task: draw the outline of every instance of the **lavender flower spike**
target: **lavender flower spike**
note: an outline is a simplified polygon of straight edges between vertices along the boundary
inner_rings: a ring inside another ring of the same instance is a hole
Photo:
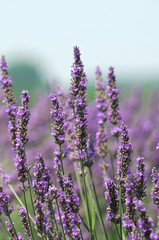
[[[35,204],[35,208],[36,212],[35,221],[38,233],[39,233],[40,237],[42,236],[46,236],[46,227],[47,221],[44,211],[44,204],[40,201],[37,200]]]
[[[84,67],[82,62],[80,58],[80,51],[78,47],[76,45],[74,48],[74,61],[72,67],[73,68],[71,72],[71,76],[72,76],[70,89],[71,99],[71,106],[74,106],[75,102],[75,97],[82,94],[86,92],[86,83],[87,79],[85,74],[84,71]],[[86,97],[85,93],[83,97]]]
[[[56,95],[52,95],[51,93],[50,97],[51,99],[52,107],[51,105],[50,115],[52,122],[52,135],[53,135],[55,139],[55,143],[56,143],[60,145],[62,145],[63,144],[65,140],[64,125],[64,118],[58,101]]]
[[[105,195],[105,197],[107,201],[107,209],[106,216],[108,220],[114,223],[118,223],[120,222],[120,218],[118,214],[119,210],[119,195],[116,184],[115,184],[113,180],[108,179],[108,180],[105,181],[106,190]]]
[[[88,126],[87,117],[86,106],[86,102],[84,101],[83,100],[81,96],[77,96],[79,97],[76,97],[75,105],[76,113],[76,118],[77,134],[76,133],[77,141],[77,145],[78,149],[80,149],[84,154],[84,150],[87,146],[87,124]],[[82,154],[81,157],[82,159]]]
[[[123,227],[128,231],[129,235],[129,236],[138,234],[137,233],[137,222],[136,207],[137,199],[133,197],[134,193],[134,188],[133,183],[129,181],[125,185],[126,192],[125,195],[125,201],[126,211],[124,215]]]
[[[40,154],[37,158],[37,161],[34,167],[34,173],[35,179],[33,183],[33,185],[35,193],[35,198],[34,198],[36,214],[35,218],[35,222],[37,227],[37,230],[40,236],[46,236],[46,230],[47,220],[44,211],[44,201],[45,203],[47,193],[49,188],[50,182],[51,177],[49,172],[45,166],[44,160],[43,159],[41,155]]]
[[[126,176],[130,174],[130,164],[131,160],[130,156],[132,152],[132,146],[129,140],[128,130],[126,125],[122,124],[121,127],[122,131],[121,142],[119,147],[118,156],[118,167],[117,171],[119,176],[119,179],[123,179],[127,177]]]
[[[155,167],[152,169],[152,173],[151,177],[152,175],[153,186],[152,193],[151,193],[154,204],[156,204],[156,205],[159,209],[159,174]]]
[[[22,101],[22,107],[19,108],[18,112],[19,118],[18,125],[18,129],[20,136],[21,141],[24,145],[28,140],[27,132],[28,130],[28,125],[30,118],[29,103],[29,99],[30,97],[27,90],[23,90],[22,93],[22,97],[21,95]]]
[[[14,209],[12,205],[10,209],[10,198],[3,189],[1,185],[0,186],[0,216],[3,212],[4,215],[9,216],[10,216],[10,215]]]
[[[23,240],[22,235],[21,233],[17,233],[17,237],[13,228],[13,227],[9,221],[5,221],[6,226],[9,232],[13,239],[18,240]],[[14,226],[14,221],[13,224]]]
[[[134,175],[134,182],[135,194],[138,200],[143,200],[146,196],[146,187],[147,179],[147,175],[145,171],[145,167],[144,158],[139,156],[137,159],[138,168],[136,173]]]
[[[3,90],[4,94],[4,101],[6,104],[6,111],[8,114],[9,121],[8,128],[11,135],[10,139],[11,141],[12,146],[15,148],[16,146],[16,109],[15,100],[12,88],[13,87],[11,78],[8,74],[7,68],[8,68],[6,63],[5,58],[3,55],[2,58],[0,62],[0,67],[2,71],[1,70],[0,78],[1,86]]]
[[[80,201],[75,191],[71,174],[70,173],[66,179],[65,177],[64,183],[66,191],[66,200],[70,207],[72,211],[72,212],[77,213],[78,213],[80,205]]]
[[[98,66],[96,69],[96,104],[97,112],[98,130],[96,134],[96,146],[98,155],[103,159],[106,157],[107,153],[107,140],[108,136],[105,130],[105,126],[107,118],[107,107],[108,109],[106,98],[106,86],[102,78],[102,75],[100,70]]]
[[[116,88],[116,78],[114,72],[114,68],[112,67],[110,67],[108,71],[108,79],[107,94],[109,101],[109,119],[112,124],[115,125],[121,120],[121,115],[120,115],[118,99],[119,90],[120,89]]]
[[[28,240],[31,240],[31,231],[28,221],[27,214],[25,210],[22,206],[18,206],[19,210],[19,214],[25,230],[25,234],[28,236]]]
[[[141,235],[146,239],[150,240],[151,239],[150,236],[153,231],[152,229],[153,223],[152,219],[147,216],[145,206],[144,208],[144,203],[140,200],[139,200],[137,208],[140,216],[140,219],[138,221],[139,226],[141,230]]]
[[[50,183],[51,176],[48,170],[45,165],[45,163],[41,154],[37,158],[37,160],[34,167],[33,166],[34,171],[34,175],[35,177],[33,182],[33,186],[36,197],[36,199],[40,200],[42,202],[46,201],[45,200],[45,195],[48,191]]]
[[[72,239],[77,240],[81,240],[80,230],[78,226],[79,222],[77,218],[76,220],[76,216],[75,213],[72,212],[72,210],[68,204],[64,196],[62,194],[60,201],[61,208],[63,212],[62,217],[62,221],[64,228],[64,233]],[[76,226],[77,224],[77,228]]]
[[[23,90],[21,98],[22,98],[22,107],[19,107],[17,113],[17,123],[16,142],[16,149],[15,147],[16,154],[15,163],[17,170],[18,177],[19,181],[24,183],[28,178],[28,174],[29,168],[26,157],[25,150],[24,146],[28,140],[27,132],[28,124],[30,117],[30,111],[28,110],[29,104],[29,98],[28,91]]]

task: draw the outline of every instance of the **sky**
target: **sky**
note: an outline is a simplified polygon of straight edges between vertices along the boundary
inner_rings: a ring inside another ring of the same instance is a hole
[[[68,82],[70,78],[70,72],[73,59],[73,46],[78,45],[81,51],[81,57],[85,67],[85,71],[88,75],[93,74],[97,65],[100,66],[105,76],[107,75],[107,70],[110,65],[115,66],[116,75],[120,77],[121,75],[126,74],[137,79],[141,75],[150,76],[154,75],[159,76],[159,33],[158,29],[159,23],[159,0],[100,0],[96,1],[92,0],[79,0],[81,1],[65,0],[26,0],[0,0],[0,33],[0,55],[5,54],[8,64],[24,59],[37,64],[44,73],[44,77],[48,80],[55,78],[60,79],[64,82]]]

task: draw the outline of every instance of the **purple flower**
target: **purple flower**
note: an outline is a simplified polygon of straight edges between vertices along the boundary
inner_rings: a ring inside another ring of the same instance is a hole
[[[67,202],[67,201],[63,195],[62,194],[60,201],[60,203],[62,211],[62,221],[64,229],[64,233],[72,239],[79,240],[81,239],[80,230],[78,225],[79,225],[81,221],[76,217],[75,213],[72,212],[72,210]]]
[[[128,181],[125,185],[125,191],[126,189],[125,196],[125,202],[126,210],[124,216],[123,227],[128,231],[129,235],[130,236],[134,234],[136,232],[137,234],[137,224],[136,207],[137,200],[138,199],[134,198],[134,187],[132,182]]]
[[[44,210],[44,204],[40,201],[37,200],[35,203],[35,208],[36,212],[35,221],[38,233],[41,235],[39,236],[46,236],[46,227],[47,221]]]
[[[120,181],[121,180],[125,178],[126,178],[126,176],[130,174],[130,164],[131,160],[130,156],[132,152],[132,146],[129,140],[128,130],[126,125],[122,124],[121,127],[122,133],[121,137],[121,141],[118,152],[118,167],[117,171],[119,176]]]
[[[85,74],[84,72],[84,68],[81,60],[80,59],[80,52],[78,47],[74,47],[74,58],[73,69],[71,73],[72,77],[71,87],[70,88],[70,92],[71,96],[70,103],[73,108],[75,120],[76,135],[76,139],[75,143],[78,149],[79,150],[76,150],[78,158],[81,162],[85,160],[85,154],[87,146],[87,129],[88,125],[87,118],[87,113],[86,92],[86,83],[87,79]]]
[[[110,67],[108,71],[108,79],[107,94],[109,101],[109,112],[108,117],[110,121],[113,125],[116,125],[121,119],[119,108],[118,98],[119,90],[120,89],[116,88],[116,80],[114,72],[114,68],[112,67]]]
[[[55,139],[55,143],[60,144],[58,145],[62,145],[65,141],[64,123],[64,120],[62,112],[57,99],[56,95],[50,95],[52,106],[51,105],[50,115],[52,122],[52,135],[53,135]]]
[[[152,219],[147,216],[145,206],[144,208],[144,203],[140,200],[138,201],[138,205],[137,207],[140,217],[139,221],[138,219],[138,224],[141,230],[141,235],[145,237],[145,239],[151,239],[150,236],[152,232],[152,229],[153,223]]]
[[[82,97],[78,95],[76,98],[75,102],[76,118],[76,125],[77,135],[76,133],[77,141],[77,145],[78,149],[83,150],[87,147],[87,124],[88,126],[87,118],[86,103],[87,102],[83,101]]]
[[[128,240],[142,240],[140,236],[140,235],[135,232],[136,233],[132,232],[128,238],[125,239]]]
[[[76,193],[75,190],[73,183],[72,177],[70,173],[66,179],[65,177],[64,184],[66,191],[66,200],[71,209],[73,213],[78,213],[80,205],[80,201],[79,198]]]
[[[29,100],[30,96],[28,95],[28,91],[24,90],[22,92],[22,97],[21,95],[22,101],[22,107],[19,107],[18,110],[17,114],[18,116],[18,127],[17,131],[20,136],[21,141],[23,144],[27,143],[28,139],[29,139],[27,135],[28,129],[28,125],[30,118],[29,104]]]
[[[48,170],[45,165],[45,163],[43,159],[42,155],[39,155],[36,160],[35,166],[33,167],[34,171],[34,177],[33,186],[36,197],[36,199],[41,200],[39,201],[44,202],[45,200],[45,195],[48,191],[50,183],[51,176]]]
[[[111,129],[111,135],[118,138],[121,134],[121,128],[117,127],[115,127]]]
[[[108,220],[114,223],[118,223],[120,222],[120,218],[118,214],[119,210],[119,193],[117,189],[117,187],[113,180],[108,179],[108,180],[105,181],[106,190],[105,194],[105,198],[107,201],[107,205],[106,214],[107,220]]]
[[[0,67],[2,71],[0,75],[1,86],[3,90],[4,94],[4,101],[6,104],[6,111],[8,114],[9,121],[8,126],[9,131],[11,135],[11,138],[10,138],[12,146],[15,147],[16,145],[16,109],[15,100],[12,88],[13,87],[11,78],[8,74],[7,68],[8,68],[6,63],[5,58],[3,55],[2,58],[0,62]]]
[[[71,99],[71,105],[74,106],[75,102],[75,97],[82,94],[86,92],[86,83],[87,79],[85,74],[84,71],[84,67],[82,62],[80,58],[80,51],[78,47],[76,45],[74,48],[74,61],[72,67],[71,76],[72,76],[70,89]]]
[[[2,214],[2,213],[7,216],[11,216],[10,215],[14,209],[12,205],[10,208],[10,198],[3,189],[1,185],[0,186],[0,214]]]
[[[152,176],[151,174],[153,183],[152,193],[151,193],[153,201],[157,206],[159,209],[159,174],[155,167],[152,169]]]
[[[159,238],[159,233],[157,232],[151,232],[150,237],[151,240],[158,240]]]
[[[145,167],[144,158],[139,156],[137,159],[138,169],[137,167],[137,172],[135,172],[134,177],[134,182],[135,194],[137,198],[137,199],[142,200],[146,197],[146,187],[147,179],[147,175],[145,171]]]
[[[5,221],[6,226],[12,238],[16,240],[22,240],[23,238],[22,239],[22,234],[21,233],[17,233],[17,237],[16,235],[13,227],[11,223],[9,222],[11,221]],[[13,224],[14,225],[15,225],[14,221]],[[10,237],[9,239],[11,239]]]
[[[10,180],[10,175],[8,175],[8,174],[4,172],[3,168],[0,166],[0,174],[2,179],[5,184],[9,184],[8,183]]]
[[[15,163],[17,171],[18,176],[18,180],[23,183],[28,179],[28,173],[29,169],[25,153],[24,145],[21,140],[20,137],[20,135],[17,135],[16,140],[16,154]]]
[[[28,221],[27,214],[23,207],[22,206],[18,206],[19,212],[20,217],[23,224],[25,230],[25,234],[27,235],[29,240],[31,240],[31,231]]]
[[[58,199],[61,194],[62,194],[61,190],[58,190],[52,183],[49,187],[47,194],[46,193],[47,199],[48,197],[50,201],[53,202],[54,199]]]
[[[102,78],[102,75],[100,70],[98,66],[96,69],[96,101],[97,115],[98,129],[96,135],[96,146],[98,155],[103,159],[106,157],[107,153],[107,141],[108,135],[106,132],[106,128],[107,112],[107,107],[108,109],[106,98],[106,86]]]
[[[76,138],[75,134],[74,117],[72,109],[70,106],[69,102],[69,98],[68,100],[67,97],[61,89],[62,88],[58,88],[58,98],[60,103],[60,107],[63,113],[64,119],[64,125],[65,135],[67,147],[68,152],[69,156],[70,159],[75,161],[76,159],[77,161],[77,153],[76,155],[77,149],[76,151],[77,146],[75,144]]]
[[[16,141],[15,150],[16,154],[15,163],[17,170],[18,178],[20,182],[25,182],[28,178],[28,173],[29,169],[26,156],[24,145],[27,143],[28,139],[27,133],[28,129],[28,123],[30,119],[30,111],[28,110],[29,104],[29,98],[28,91],[24,90],[23,89],[21,99],[22,97],[22,107],[19,107],[17,113],[17,124]]]

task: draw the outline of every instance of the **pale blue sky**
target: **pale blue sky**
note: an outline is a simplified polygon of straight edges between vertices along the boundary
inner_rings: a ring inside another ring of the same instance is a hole
[[[69,81],[70,77],[70,67],[73,60],[73,46],[77,45],[81,48],[82,58],[86,73],[94,72],[95,65],[100,65],[105,75],[109,65],[115,66],[116,72],[119,76],[124,73],[128,73],[136,75],[143,73],[147,75],[155,74],[159,76],[159,33],[158,29],[159,23],[159,0],[100,0],[96,1],[90,0],[82,0],[78,1],[68,0],[63,1],[57,0],[0,0],[0,54],[5,54],[9,64],[24,55],[28,60],[35,61],[39,64],[43,64],[46,78],[58,77],[64,81]]]

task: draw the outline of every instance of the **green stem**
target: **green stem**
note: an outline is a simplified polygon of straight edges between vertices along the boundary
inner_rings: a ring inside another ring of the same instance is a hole
[[[104,236],[105,234],[105,239],[109,240],[108,239],[107,232],[106,231],[103,220],[102,215],[99,204],[98,197],[96,191],[95,185],[94,182],[91,168],[89,168],[89,171],[91,179],[93,190],[95,197],[97,208],[99,215],[99,219],[103,230]]]
[[[24,197],[24,201],[25,205],[28,218],[28,220],[30,227],[31,233],[33,240],[34,240],[34,237],[32,228],[29,214],[27,203],[26,199],[26,195],[25,192],[26,194],[25,190],[26,192],[25,188],[25,184],[23,182],[23,189]]]

